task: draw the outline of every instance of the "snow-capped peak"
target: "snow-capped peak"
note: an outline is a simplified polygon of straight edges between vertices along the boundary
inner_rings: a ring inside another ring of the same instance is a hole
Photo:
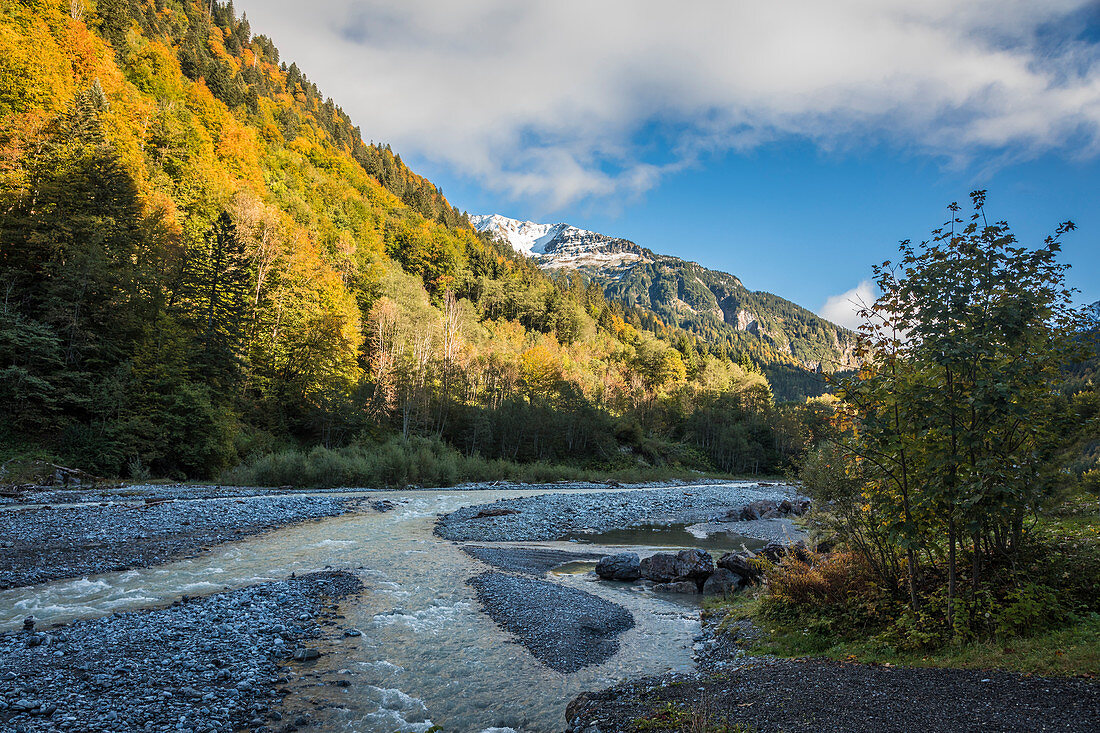
[[[648,257],[642,249],[632,242],[581,229],[565,223],[547,224],[515,220],[498,214],[488,215],[473,215],[469,217],[474,228],[481,232],[489,232],[509,243],[515,250],[535,259],[540,267],[549,270],[563,268],[571,269],[594,268],[604,270],[628,266],[641,261],[648,261]]]
[[[473,215],[469,217],[472,225],[477,231],[494,233],[509,243],[519,252],[530,255],[544,252],[546,243],[553,239],[564,224],[541,224],[529,221],[520,221],[497,214],[490,215]]]

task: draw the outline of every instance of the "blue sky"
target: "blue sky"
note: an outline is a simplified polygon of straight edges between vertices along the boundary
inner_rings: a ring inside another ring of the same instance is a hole
[[[409,161],[441,186],[454,204],[473,213],[501,213],[514,218],[559,221],[633,240],[656,251],[672,254],[738,275],[749,288],[775,292],[817,312],[830,296],[852,289],[871,276],[871,265],[894,258],[900,239],[922,240],[947,217],[946,205],[954,200],[968,206],[968,193],[978,187],[989,190],[987,210],[991,218],[1008,220],[1022,243],[1037,245],[1063,221],[1072,219],[1080,228],[1064,237],[1063,261],[1072,265],[1067,279],[1085,303],[1100,301],[1100,167],[1095,159],[1073,161],[1058,153],[984,172],[978,162],[959,169],[926,155],[904,154],[887,148],[826,154],[801,139],[773,143],[757,151],[709,156],[691,168],[665,178],[657,187],[614,205],[581,202],[548,215],[537,202],[515,202],[428,160]]]
[[[771,291],[818,311],[869,277],[872,264],[893,256],[899,238],[921,239],[946,218],[945,206],[977,188],[988,188],[990,216],[1008,219],[1023,242],[1037,242],[1066,218],[1081,227],[1065,239],[1065,260],[1082,302],[1100,301],[1100,4],[1093,0],[921,0],[792,0],[779,4],[686,0],[673,6],[656,0],[463,0],[324,0],[310,4],[280,0],[236,0],[257,33],[265,33],[356,121],[367,139],[386,141],[462,209],[545,222],[566,221],[737,274],[751,288]],[[842,308],[823,313],[843,319]]]

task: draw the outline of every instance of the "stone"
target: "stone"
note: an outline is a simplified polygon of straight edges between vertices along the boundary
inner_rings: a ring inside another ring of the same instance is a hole
[[[786,545],[780,542],[775,541],[771,541],[757,554],[771,562],[777,562],[786,555],[787,551]]]
[[[742,507],[739,516],[742,521],[750,521],[778,516],[778,503],[770,500],[759,500]]]
[[[708,577],[703,586],[702,592],[706,595],[718,595],[727,596],[732,594],[739,590],[742,584],[742,580],[740,576],[725,568],[718,568]]]
[[[348,628],[343,631],[345,637],[358,637],[362,636],[362,632],[360,630],[353,628]]]
[[[294,651],[293,658],[296,661],[308,661],[318,659],[321,655],[318,649],[312,648],[301,648]]]
[[[730,552],[721,556],[717,563],[718,568],[728,570],[739,576],[742,580],[742,585],[747,585],[758,580],[762,573],[760,569],[754,564],[749,556],[738,553]]]
[[[485,518],[502,516],[515,515],[520,513],[519,510],[506,508],[496,508],[492,509],[487,509],[479,511],[474,518]]]
[[[677,555],[670,553],[657,553],[640,560],[640,569],[641,577],[659,583],[667,583],[675,580],[677,576]]]
[[[688,594],[697,594],[699,591],[698,585],[690,581],[682,581],[680,582],[661,583],[654,586],[653,589],[656,592],[665,593]]]
[[[715,570],[715,563],[708,552],[696,549],[686,549],[678,552],[675,561],[675,581],[693,581],[700,584]]]
[[[627,552],[603,557],[597,564],[595,570],[596,574],[603,579],[625,581],[633,581],[642,577],[641,562],[637,554]]]

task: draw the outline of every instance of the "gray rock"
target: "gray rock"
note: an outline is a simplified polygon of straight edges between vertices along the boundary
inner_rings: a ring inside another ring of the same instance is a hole
[[[677,555],[670,553],[657,553],[640,560],[640,569],[641,577],[659,583],[668,583],[674,581],[678,576],[677,561]]]
[[[732,594],[739,590],[742,584],[742,580],[740,576],[725,568],[718,568],[708,577],[703,586],[703,593],[706,595],[718,595],[727,596]]]
[[[675,563],[676,574],[675,581],[693,581],[697,583],[701,583],[714,572],[715,566],[713,559],[706,551],[695,549],[686,549],[677,553]]]
[[[689,594],[697,594],[699,591],[698,585],[690,581],[682,581],[680,582],[661,583],[654,586],[653,589],[655,592],[666,593]]]
[[[773,541],[767,544],[757,555],[764,558],[773,563],[778,561],[787,554],[788,548],[784,543]]]
[[[717,563],[718,568],[728,570],[739,576],[742,580],[742,585],[746,585],[754,582],[759,579],[762,573],[759,567],[753,563],[749,556],[739,553],[726,553],[720,557]]]
[[[308,661],[318,659],[321,655],[318,649],[312,648],[301,648],[294,651],[293,658],[296,661]]]
[[[626,552],[608,556],[601,559],[596,566],[595,571],[601,578],[612,580],[631,581],[641,578],[642,574],[639,556],[635,553]]]
[[[739,518],[743,521],[748,521],[778,517],[780,515],[779,510],[779,502],[772,500],[757,500],[743,507],[739,513]]]

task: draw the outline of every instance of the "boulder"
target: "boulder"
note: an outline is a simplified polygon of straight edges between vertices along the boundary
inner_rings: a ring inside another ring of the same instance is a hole
[[[640,560],[640,569],[641,577],[659,583],[667,583],[673,581],[677,578],[677,555],[670,553],[657,553]]]
[[[680,550],[677,554],[667,553],[657,553],[640,561],[641,577],[660,583],[668,583],[688,581],[700,584],[714,571],[714,562],[708,552],[694,549]]]
[[[700,584],[715,571],[715,564],[710,554],[704,551],[695,549],[687,549],[677,553],[675,563],[676,574],[675,581],[693,581]]]
[[[596,565],[595,572],[601,578],[610,580],[631,581],[638,580],[642,576],[641,563],[638,554],[626,552],[603,557]]]
[[[702,591],[705,595],[718,595],[727,596],[736,592],[742,586],[742,577],[727,569],[720,567],[711,574],[704,583]]]
[[[727,570],[739,576],[742,580],[742,585],[747,585],[756,581],[762,574],[760,569],[754,564],[749,556],[739,553],[726,553],[720,557],[717,563],[718,568]]]
[[[697,594],[699,589],[696,583],[688,581],[683,581],[679,582],[661,583],[654,586],[653,588],[654,592],[688,594]]]
[[[771,541],[757,554],[771,562],[777,562],[787,554],[787,546],[781,542]]]
[[[778,503],[771,500],[758,500],[741,508],[739,518],[744,521],[772,518],[779,516]]]

